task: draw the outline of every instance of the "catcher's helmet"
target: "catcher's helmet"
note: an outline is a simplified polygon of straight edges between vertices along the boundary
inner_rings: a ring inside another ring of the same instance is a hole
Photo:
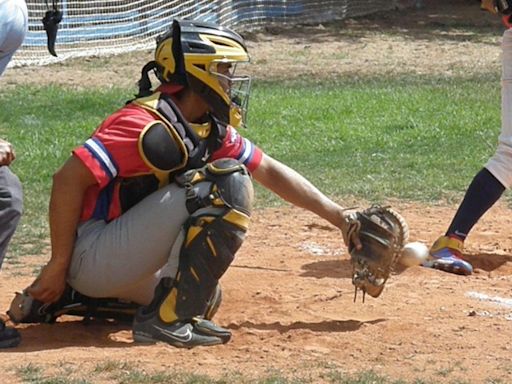
[[[174,20],[171,29],[157,38],[157,45],[155,53],[156,71],[157,76],[162,83],[180,84],[189,87],[203,98],[210,108],[212,115],[221,121],[232,125],[236,127],[244,125],[247,110],[250,85],[250,76],[235,76],[236,64],[249,62],[249,56],[243,38],[238,34],[230,29],[214,24],[196,21],[180,20]],[[229,68],[228,73],[224,70]]]

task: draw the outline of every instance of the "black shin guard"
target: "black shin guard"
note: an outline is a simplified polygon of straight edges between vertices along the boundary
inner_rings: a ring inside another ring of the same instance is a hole
[[[165,322],[170,323],[177,320],[191,319],[197,317],[213,316],[220,301],[212,306],[211,299],[215,295],[219,280],[234,259],[236,253],[242,244],[249,224],[253,193],[251,179],[245,167],[233,159],[223,159],[214,162],[201,169],[190,171],[177,180],[187,189],[187,207],[191,215],[186,225],[186,237],[181,249],[178,272],[173,285],[159,305],[159,316]]]
[[[176,313],[179,318],[189,318],[206,312],[208,303],[214,292],[219,280],[234,259],[236,252],[242,244],[245,236],[245,230],[238,227],[222,218],[215,218],[212,222],[207,224],[193,240],[186,244],[182,251],[176,285],[178,292],[176,307]]]

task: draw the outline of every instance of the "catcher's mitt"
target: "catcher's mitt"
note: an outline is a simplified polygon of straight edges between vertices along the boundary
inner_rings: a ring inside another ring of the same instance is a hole
[[[409,237],[409,228],[404,218],[391,208],[374,205],[367,209],[351,213],[348,217],[348,230],[347,235],[349,252],[353,269],[352,281],[355,287],[354,302],[356,299],[358,290],[363,290],[363,303],[366,292],[373,297],[378,297],[381,293],[387,280],[399,257],[402,249]],[[353,240],[356,235],[359,239],[362,245],[361,249],[356,249]]]

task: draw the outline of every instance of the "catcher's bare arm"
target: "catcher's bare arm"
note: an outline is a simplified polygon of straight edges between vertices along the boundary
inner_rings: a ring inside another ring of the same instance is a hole
[[[97,182],[88,169],[76,158],[72,156],[67,161],[57,172],[54,176],[50,202],[49,216],[51,236],[52,252],[51,258],[38,277],[27,291],[34,299],[47,303],[54,302],[60,298],[65,288],[66,277],[74,244],[77,226],[80,216],[83,198],[86,190],[89,186]]]
[[[297,172],[279,161],[267,155],[264,155],[260,165],[253,173],[253,178],[262,185],[275,193],[285,200],[297,206],[313,212],[331,223],[342,231],[344,241],[348,245],[346,236],[348,227],[347,224],[347,215],[344,209],[325,195],[309,181]],[[355,246],[359,247],[359,240],[354,238]]]

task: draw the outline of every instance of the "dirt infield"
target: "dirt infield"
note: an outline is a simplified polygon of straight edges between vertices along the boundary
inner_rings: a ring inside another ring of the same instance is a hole
[[[329,383],[329,372],[353,373],[371,369],[394,378],[430,380],[434,383],[452,383],[458,379],[462,382],[483,383],[491,377],[507,384],[512,378],[511,347],[512,331],[512,241],[510,234],[512,211],[501,204],[493,208],[477,226],[468,245],[467,253],[477,270],[472,277],[461,277],[419,267],[412,268],[391,278],[381,298],[354,302],[347,255],[340,246],[339,233],[315,216],[295,208],[262,210],[255,213],[249,236],[232,267],[223,278],[224,301],[216,320],[233,332],[233,340],[227,345],[183,351],[163,345],[145,346],[133,344],[129,325],[106,323],[81,324],[77,318],[68,317],[53,325],[34,325],[20,326],[24,341],[17,349],[1,352],[2,382],[21,382],[15,368],[31,364],[50,376],[91,377],[99,366],[120,362],[133,369],[155,372],[178,369],[219,377],[236,372],[258,377],[278,371],[287,376],[310,379],[312,383]],[[445,207],[428,207],[392,202],[405,216],[411,227],[411,239],[430,243],[443,231],[453,210]],[[14,287],[22,287],[31,281],[28,275],[20,277],[11,274],[11,266],[7,265],[0,283],[1,292],[12,292]],[[3,308],[7,307],[10,298],[4,294],[0,302]],[[27,265],[28,272],[34,267]]]
[[[133,370],[147,373],[187,371],[219,378],[239,374],[250,377],[261,377],[277,372],[298,382],[331,383],[335,372],[349,374],[370,370],[398,379],[410,380],[419,379],[434,383],[512,383],[512,239],[510,235],[512,210],[501,201],[477,224],[467,243],[467,256],[476,268],[474,276],[462,277],[420,267],[412,268],[392,277],[380,298],[354,302],[348,257],[336,229],[312,214],[296,208],[265,209],[255,212],[248,237],[232,266],[222,280],[225,300],[215,320],[233,332],[233,340],[227,345],[189,350],[178,350],[162,344],[149,346],[133,344],[129,325],[98,321],[87,325],[72,317],[62,318],[56,325],[19,325],[24,340],[18,348],[0,352],[3,383],[19,383],[26,372],[36,370],[44,377],[81,378],[100,383],[120,382],[119,374]],[[469,1],[425,1],[426,8],[345,21],[336,25],[303,27],[299,30],[273,30],[251,36],[250,47],[260,68],[253,73],[258,79],[268,74],[284,77],[429,73],[449,75],[499,69],[500,23],[472,7],[475,2]],[[125,85],[137,76],[136,55],[127,56],[34,69],[24,68],[10,70],[0,82],[0,86],[11,86],[39,78],[73,86],[81,84]],[[457,206],[435,205],[427,206],[401,201],[389,201],[405,217],[411,228],[411,240],[431,243],[444,232]],[[1,307],[7,309],[12,293],[32,282],[34,269],[43,259],[27,258],[24,268],[6,263],[0,281]],[[340,201],[344,206],[363,205],[367,202]],[[112,72],[101,68],[125,64]],[[321,65],[310,66],[308,57]],[[109,364],[117,367],[115,376]]]

